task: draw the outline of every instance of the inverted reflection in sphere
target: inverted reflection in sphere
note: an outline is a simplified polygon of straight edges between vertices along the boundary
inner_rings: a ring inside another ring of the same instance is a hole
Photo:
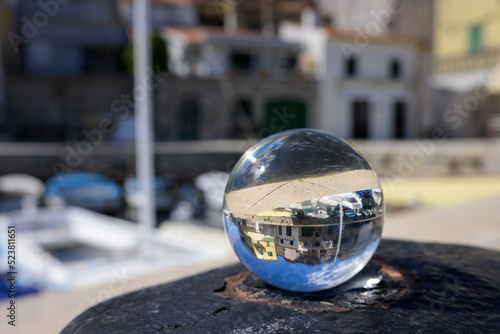
[[[350,279],[367,264],[379,244],[384,220],[384,208],[381,187],[376,174],[366,160],[347,142],[331,134],[309,129],[282,132],[266,138],[248,150],[240,159],[232,171],[225,190],[223,219],[227,235],[232,246],[242,263],[256,275],[265,281],[279,288],[297,291],[317,291],[334,287]]]

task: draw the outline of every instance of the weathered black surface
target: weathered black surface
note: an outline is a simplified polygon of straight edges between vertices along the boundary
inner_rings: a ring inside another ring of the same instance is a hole
[[[392,301],[406,299],[412,293],[414,277],[411,273],[401,268],[396,268],[378,258],[369,262],[360,273],[344,284],[328,290],[304,293],[281,290],[266,283],[247,270],[231,276],[225,277],[226,285],[214,292],[224,297],[237,298],[243,301],[278,305],[282,307],[287,307],[298,310],[319,312],[328,311],[347,312],[358,308],[373,307],[387,307]],[[374,279],[381,280],[376,286],[367,287],[367,282]],[[288,278],[295,279],[290,274]]]
[[[382,307],[375,307],[369,303],[353,306],[347,303],[348,311],[303,311],[284,306],[260,302],[245,302],[235,298],[222,297],[219,293],[225,289],[224,278],[245,271],[242,265],[230,266],[178,281],[130,293],[107,301],[89,309],[76,318],[64,329],[62,333],[330,333],[334,332],[355,333],[500,333],[500,252],[461,246],[416,243],[388,240],[383,240],[377,250],[376,257],[396,267],[402,268],[413,276],[412,292],[402,300],[392,300]],[[349,298],[367,293],[365,289],[348,290]],[[280,294],[279,290],[273,289],[273,295]],[[287,294],[285,298],[295,298]],[[263,285],[263,289],[271,288]]]

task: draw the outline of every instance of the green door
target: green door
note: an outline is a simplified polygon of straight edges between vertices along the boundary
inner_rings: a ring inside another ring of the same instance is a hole
[[[265,106],[264,124],[266,134],[276,133],[282,131],[306,127],[306,122],[307,112],[305,103],[299,100],[289,99],[277,99],[275,100],[269,100]]]
[[[482,46],[482,27],[479,25],[474,25],[469,28],[469,50],[471,53],[475,53],[479,51],[481,51],[480,50]]]

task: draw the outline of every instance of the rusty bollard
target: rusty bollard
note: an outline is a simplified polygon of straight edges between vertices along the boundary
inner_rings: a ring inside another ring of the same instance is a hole
[[[347,282],[333,289],[312,293],[297,293],[277,289],[265,283],[246,270],[240,263],[177,281],[140,290],[106,301],[87,310],[72,321],[61,333],[333,333],[387,333],[500,333],[500,252],[456,245],[418,243],[383,239],[374,257],[360,273]]]

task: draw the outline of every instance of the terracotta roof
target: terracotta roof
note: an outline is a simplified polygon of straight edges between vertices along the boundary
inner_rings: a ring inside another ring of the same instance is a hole
[[[193,1],[191,0],[149,0],[154,4],[160,4],[175,5],[188,6],[193,4]]]
[[[256,43],[260,44],[265,43],[279,47],[287,46],[300,48],[299,44],[283,41],[276,38],[263,36],[260,30],[246,29],[239,29],[232,33],[228,33],[222,27],[205,27],[198,26],[196,27],[168,27],[164,28],[164,32],[168,34],[169,32],[181,35],[189,42],[195,44],[200,44],[205,42],[209,39],[212,41],[222,42],[229,41],[232,43],[239,42],[247,44],[250,43]]]
[[[311,5],[308,1],[287,1],[283,2],[277,2],[276,6],[276,10],[281,13],[291,14],[295,14],[300,15],[304,9],[305,9],[312,6]]]
[[[362,35],[369,38],[370,42],[373,42],[383,44],[413,45],[418,48],[420,48],[422,44],[422,40],[420,38],[408,35],[390,34],[370,35],[365,33]],[[329,36],[329,41],[348,41],[353,42],[358,40],[360,33],[353,31],[351,32],[341,31],[331,28],[327,28]],[[363,43],[363,39],[361,37],[361,43]]]
[[[208,34],[205,28],[198,27],[166,27],[162,30],[166,33],[172,32],[175,34],[182,35],[189,43],[194,44],[200,44],[206,41]]]

